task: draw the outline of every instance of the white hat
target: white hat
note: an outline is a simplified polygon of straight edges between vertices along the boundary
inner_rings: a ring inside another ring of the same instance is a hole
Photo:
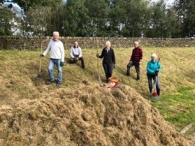
[[[153,58],[157,59],[157,57],[156,53],[152,53],[151,56],[151,57],[155,57]]]

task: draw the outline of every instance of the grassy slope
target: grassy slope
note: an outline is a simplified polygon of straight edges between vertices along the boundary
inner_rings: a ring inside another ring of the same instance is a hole
[[[156,103],[150,103],[158,108],[163,116],[179,130],[180,130],[188,124],[195,121],[195,107],[193,106],[195,102],[195,69],[193,63],[195,60],[194,55],[195,51],[194,48],[143,48],[144,56],[141,66],[141,81],[138,85],[135,80],[136,75],[134,67],[132,70],[132,77],[125,76],[127,63],[128,63],[132,48],[127,49],[117,48],[115,52],[117,62],[117,66],[114,70],[113,76],[119,77],[121,83],[126,84],[136,89],[143,97],[148,98],[148,89],[146,75],[146,63],[150,58],[150,54],[153,52],[160,53],[163,70],[160,74],[160,80],[162,92],[162,100]],[[13,50],[9,51],[0,51],[0,64],[1,68],[0,73],[0,80],[1,84],[0,93],[0,104],[14,104],[18,99],[25,98],[39,98],[46,93],[52,90],[56,90],[55,85],[46,86],[44,82],[48,79],[47,69],[48,63],[48,56],[42,59],[42,68],[43,66],[42,74],[43,80],[38,80],[37,77],[39,65],[39,57],[40,51],[22,51]],[[86,70],[81,70],[79,61],[77,65],[67,64],[63,68],[63,77],[64,81],[62,88],[68,88],[81,83],[84,79],[96,83],[98,82],[98,75],[97,60],[95,56],[97,49],[83,49],[83,52],[86,64]],[[102,79],[104,79],[104,73],[101,64],[101,60],[99,60],[99,73]],[[69,49],[66,52],[66,61],[69,56]]]

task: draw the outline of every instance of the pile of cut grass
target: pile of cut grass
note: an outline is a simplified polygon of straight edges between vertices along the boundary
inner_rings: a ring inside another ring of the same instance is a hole
[[[26,99],[24,98],[17,101],[12,105],[5,104],[0,107],[0,145],[26,146],[31,145],[37,145],[52,146],[57,145],[61,146],[68,145],[74,146],[78,145],[83,146],[101,145],[114,146],[120,145],[127,146],[136,146],[153,145],[151,146],[168,145],[174,146],[181,145],[190,146],[189,141],[187,140],[166,122],[155,108],[149,104],[147,100],[143,98],[140,94],[130,87],[126,85],[121,85],[113,90],[111,90],[106,87],[103,88],[98,85],[88,81],[88,85],[80,83],[71,87],[57,89],[43,94],[40,98],[30,99]]]

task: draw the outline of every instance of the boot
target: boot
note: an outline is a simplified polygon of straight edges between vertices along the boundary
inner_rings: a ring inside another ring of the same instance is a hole
[[[150,94],[152,94],[152,87],[149,87]]]
[[[159,97],[160,95],[160,90],[161,89],[157,88],[157,93]]]
[[[128,69],[126,75],[129,76],[130,76],[130,71]]]

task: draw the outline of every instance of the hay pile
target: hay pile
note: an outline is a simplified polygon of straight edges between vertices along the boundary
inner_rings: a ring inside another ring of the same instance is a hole
[[[71,88],[72,89],[61,88],[38,99],[21,99],[14,105],[5,104],[0,106],[0,145],[19,146],[33,146],[37,145],[48,146],[74,146],[78,145],[83,146],[112,146],[110,145],[119,146],[159,146],[163,145],[172,146],[187,146],[189,145],[188,141],[179,135],[160,115],[158,111],[154,108],[142,97],[131,88],[127,86],[122,85],[111,91],[106,88],[100,87],[97,85],[83,85],[79,85]]]

